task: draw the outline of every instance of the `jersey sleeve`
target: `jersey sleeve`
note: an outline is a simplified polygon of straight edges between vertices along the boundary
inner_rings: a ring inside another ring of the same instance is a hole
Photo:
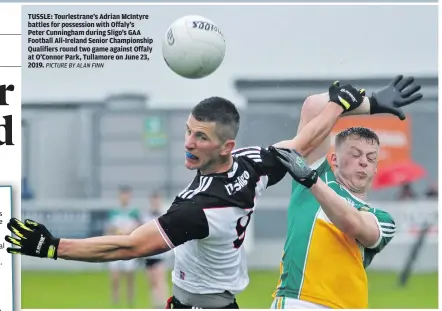
[[[247,158],[254,162],[255,167],[256,167],[259,174],[268,176],[268,180],[267,187],[274,185],[283,179],[287,173],[286,169],[267,148],[257,147],[248,147],[244,148],[238,149],[233,152],[233,155],[238,157],[242,156]]]
[[[365,247],[372,250],[377,253],[379,253],[393,238],[395,234],[396,228],[395,222],[391,215],[388,213],[379,209],[374,208],[370,208],[369,211],[375,218],[379,229],[380,235],[378,241],[374,245],[370,247]]]
[[[161,232],[169,247],[173,248],[192,240],[206,238],[209,234],[209,225],[202,206],[196,202],[191,200],[181,200],[183,201],[174,202],[167,212],[161,216],[156,221],[157,225]]]
[[[321,176],[322,177],[329,173],[332,173],[333,175],[333,171],[330,165],[326,156],[323,157],[312,164],[309,166],[313,169],[316,170],[320,177]]]

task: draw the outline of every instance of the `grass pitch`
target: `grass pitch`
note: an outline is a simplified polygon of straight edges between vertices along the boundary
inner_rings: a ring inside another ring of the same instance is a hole
[[[111,304],[110,280],[107,272],[78,272],[40,271],[36,272],[22,271],[22,309],[100,309],[129,308],[125,301],[124,287],[122,287],[121,297],[122,301],[117,307]],[[406,287],[402,288],[397,286],[397,275],[392,273],[368,272],[369,284],[369,302],[370,308],[380,308],[384,309],[399,308],[414,308],[418,309],[431,308],[438,309],[438,273],[412,275]],[[275,288],[278,276],[278,271],[250,271],[250,286],[237,297],[240,308],[248,308],[269,309],[272,300],[271,296]],[[150,308],[148,284],[143,271],[139,271],[136,278],[136,295],[135,308],[140,309]]]

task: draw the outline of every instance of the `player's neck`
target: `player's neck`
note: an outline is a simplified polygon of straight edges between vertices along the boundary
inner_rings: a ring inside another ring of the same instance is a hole
[[[200,171],[201,175],[217,174],[221,174],[229,171],[231,168],[233,164],[233,158],[231,155],[227,157],[222,161],[215,166],[213,166],[210,168],[206,170],[202,170]]]
[[[364,201],[366,200],[367,192],[368,191],[362,190],[354,189],[345,179],[340,177],[339,174],[335,174],[336,179],[337,183],[338,183],[346,188],[351,194],[360,199]]]

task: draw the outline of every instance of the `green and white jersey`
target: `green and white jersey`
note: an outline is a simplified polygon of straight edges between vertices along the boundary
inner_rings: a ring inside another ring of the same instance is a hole
[[[347,236],[330,221],[315,198],[308,189],[293,180],[292,190],[287,219],[288,229],[284,250],[280,266],[280,277],[274,297],[287,297],[303,300],[333,308],[368,308],[368,296],[367,279],[365,269],[371,262],[374,256],[384,248],[393,238],[395,231],[395,223],[391,216],[386,212],[372,206],[351,194],[346,188],[338,183],[328,162],[325,158],[311,167],[317,168],[320,178],[341,197],[357,210],[370,212],[376,221],[380,231],[380,236],[377,242],[369,247],[365,247],[355,240]]]
[[[141,217],[139,209],[133,207],[121,208],[122,207],[113,209],[109,212],[108,225],[111,229],[116,231],[121,234],[129,234],[135,229],[140,226],[141,221]]]

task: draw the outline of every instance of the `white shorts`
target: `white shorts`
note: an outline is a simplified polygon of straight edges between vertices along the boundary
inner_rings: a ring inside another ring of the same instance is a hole
[[[121,260],[117,261],[109,262],[109,269],[112,271],[131,272],[135,271],[137,269],[137,265],[138,263],[137,259],[132,259],[128,260]]]
[[[272,309],[330,309],[328,307],[310,302],[292,298],[284,297],[276,297],[272,303],[271,308]]]

